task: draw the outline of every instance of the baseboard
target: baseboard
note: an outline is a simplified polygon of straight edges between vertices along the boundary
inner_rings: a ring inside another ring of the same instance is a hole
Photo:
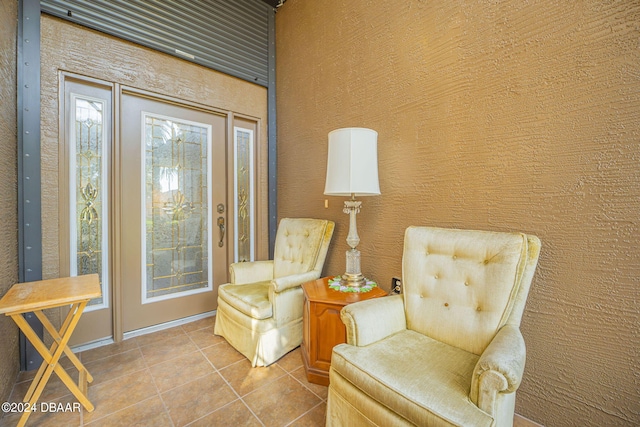
[[[516,414],[514,416],[514,422],[513,427],[544,427],[544,426],[540,424],[526,418],[520,415]]]
[[[208,312],[172,321],[136,330],[124,333],[122,338],[125,340],[138,336],[144,335],[162,330],[189,323],[205,318],[215,316],[217,312],[217,309],[212,311]]]
[[[198,320],[216,315],[217,310],[212,311],[180,319],[149,327],[132,331],[124,334],[123,339],[126,340],[135,337],[155,332],[184,324],[193,322]],[[72,347],[71,348],[72,352],[77,353],[115,343],[112,337],[106,337],[92,342]]]
[[[74,346],[70,348],[73,353],[79,353],[88,350],[108,345],[114,343],[114,341],[110,336],[105,338],[101,339],[80,345]]]

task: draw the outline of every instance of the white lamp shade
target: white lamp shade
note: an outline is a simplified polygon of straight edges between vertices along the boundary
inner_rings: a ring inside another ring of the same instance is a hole
[[[328,136],[328,155],[326,180],[324,194],[338,196],[350,196],[354,194],[358,196],[380,195],[378,175],[377,148],[377,132],[373,130],[364,128],[344,128],[331,131]]]

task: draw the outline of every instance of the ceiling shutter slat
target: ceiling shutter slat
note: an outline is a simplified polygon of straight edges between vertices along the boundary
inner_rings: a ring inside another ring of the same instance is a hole
[[[274,13],[273,8],[261,0],[170,0],[93,0],[89,1],[67,0],[40,0],[42,12],[175,56],[236,77],[267,87],[268,83],[269,49],[269,15]]]

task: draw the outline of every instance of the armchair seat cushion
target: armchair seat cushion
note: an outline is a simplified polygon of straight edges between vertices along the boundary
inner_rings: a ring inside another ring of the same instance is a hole
[[[334,375],[339,375],[376,401],[415,425],[431,425],[436,420],[440,420],[443,424],[485,426],[491,426],[494,419],[470,401],[469,394],[474,369],[479,357],[473,354],[430,338],[420,333],[410,330],[404,330],[378,342],[362,347],[343,344],[334,347],[331,366]]]
[[[247,316],[260,320],[272,317],[272,305],[269,299],[269,288],[271,281],[263,281],[254,283],[238,285],[234,284],[226,284],[219,287],[219,297],[236,309]]]

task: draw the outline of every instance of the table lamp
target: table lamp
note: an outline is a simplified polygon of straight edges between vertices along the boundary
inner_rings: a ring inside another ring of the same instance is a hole
[[[328,155],[326,181],[324,194],[334,196],[351,196],[350,200],[345,200],[343,212],[349,214],[350,218],[347,242],[351,249],[346,251],[346,271],[342,276],[341,284],[354,288],[365,286],[366,280],[361,272],[360,253],[356,248],[360,240],[357,232],[356,215],[360,210],[361,202],[355,200],[356,196],[367,196],[380,195],[377,160],[377,132],[373,130],[364,128],[343,128],[331,131],[328,136]]]

